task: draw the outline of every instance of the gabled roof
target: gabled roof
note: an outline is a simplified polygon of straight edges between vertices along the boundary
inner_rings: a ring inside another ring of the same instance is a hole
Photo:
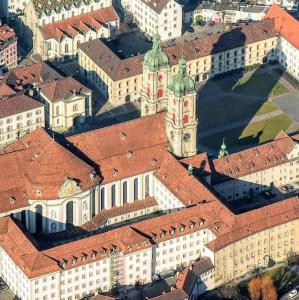
[[[66,36],[70,36],[73,38],[80,34],[86,34],[88,31],[96,29],[97,30],[101,28],[103,24],[118,20],[119,18],[113,6],[105,8],[99,9],[92,12],[87,13],[76,16],[63,20],[55,22],[45,25],[39,27],[43,36],[45,40],[54,39],[59,42]]]
[[[285,134],[279,133],[275,140],[270,142],[235,153],[212,161],[213,167],[212,177],[213,183],[218,183],[227,180],[240,177],[285,163],[288,159],[287,155],[293,150],[295,143],[292,138]]]
[[[143,0],[141,1],[157,13],[160,14],[162,11],[170,1],[171,0]]]
[[[14,95],[4,98],[0,99],[0,119],[3,118],[35,109],[43,107],[43,104],[34,99],[29,97],[24,94],[17,94],[19,95]]]
[[[66,138],[77,149],[88,157],[99,166],[105,183],[140,174],[157,170],[159,167],[168,144],[167,137],[165,131],[165,113],[158,114],[149,116],[88,132]]]
[[[212,201],[216,199],[212,192],[201,182],[188,172],[188,170],[181,165],[170,153],[165,153],[159,170],[155,173],[155,177],[167,187],[185,206],[189,206],[193,205],[207,201]]]
[[[10,86],[15,89],[21,88],[21,91],[25,85],[44,82],[54,80],[63,77],[53,69],[47,64],[44,62],[39,62],[41,63],[36,63],[29,65],[24,66],[10,71],[5,75],[6,84]]]
[[[63,9],[69,10],[72,6],[79,7],[83,4],[85,5],[86,4],[82,1],[68,0],[50,0],[52,1],[44,0],[32,0],[33,5],[38,14],[47,13],[45,14],[50,15],[55,9],[55,14]]]
[[[41,94],[44,96],[51,102],[56,102],[62,100],[66,100],[71,97],[71,96],[80,94],[91,93],[91,90],[70,76],[48,82],[40,84],[39,86]]]
[[[282,8],[276,4],[272,4],[271,8],[270,8],[265,17],[265,19],[274,19],[275,23],[275,31],[279,34],[291,44],[296,48],[299,49],[299,21],[297,20],[286,11]]]
[[[160,295],[150,299],[153,300],[186,300],[188,299],[188,295],[181,289],[175,289],[167,293],[163,293]]]
[[[24,199],[55,199],[59,198],[59,193],[64,183],[68,180],[73,180],[77,183],[78,189],[85,191],[96,185],[100,179],[97,175],[93,167],[89,165],[74,154],[68,149],[61,145],[56,141],[52,139],[44,129],[40,128],[5,148],[4,153],[0,155],[0,164],[6,165],[6,171],[3,167],[3,172],[2,176],[9,176],[5,181],[5,187],[10,190],[17,190],[24,195]],[[0,190],[0,202],[7,202],[8,192]],[[11,177],[12,181],[11,186],[8,184]],[[9,196],[14,197],[14,195]]]
[[[17,38],[16,37],[14,30],[10,27],[6,25],[2,25],[4,26],[0,26],[0,50],[1,50],[6,47],[6,45],[12,41],[13,41]]]
[[[260,22],[248,24],[224,33],[216,33],[209,36],[201,37],[172,46],[166,47],[163,49],[169,58],[169,62],[172,66],[177,64],[183,52],[184,54],[184,58],[188,61],[240,47],[263,40],[272,38],[277,36],[274,30],[274,20],[264,20]],[[99,39],[80,44],[79,48],[98,66],[111,78],[115,81],[142,74],[142,62],[145,55],[139,55],[121,60],[104,42]]]

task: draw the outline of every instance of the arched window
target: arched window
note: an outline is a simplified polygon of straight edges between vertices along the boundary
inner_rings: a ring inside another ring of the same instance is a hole
[[[149,197],[149,175],[146,175],[145,180],[145,196],[146,198]]]
[[[139,188],[138,182],[138,178],[135,178],[134,181],[134,201],[138,200]]]
[[[147,87],[146,92],[146,93],[149,97],[150,93],[150,89],[151,88]]]
[[[41,232],[42,230],[42,219],[43,209],[41,205],[36,205],[36,232]]]
[[[65,53],[68,53],[69,49],[67,42],[65,45]]]
[[[73,216],[73,201],[71,201],[67,203],[66,208],[66,226],[67,228],[73,226],[73,221],[74,223]]]
[[[128,201],[127,196],[127,181],[124,181],[123,184],[123,204],[127,203],[127,199]]]
[[[100,197],[100,202],[101,210],[104,210],[105,208],[105,190],[104,186],[101,190],[100,196],[101,198]]]
[[[172,115],[172,120],[175,124],[176,117],[174,112]]]
[[[116,206],[116,190],[115,185],[114,183],[111,187],[111,205],[112,207]]]
[[[158,98],[163,97],[163,90],[161,89],[159,89],[157,93],[157,96]]]
[[[90,205],[91,209],[91,217],[93,218],[95,215],[95,190],[93,190],[95,189],[91,190],[91,201]]]

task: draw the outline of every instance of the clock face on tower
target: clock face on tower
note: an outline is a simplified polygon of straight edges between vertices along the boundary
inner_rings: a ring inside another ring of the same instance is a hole
[[[190,140],[191,137],[190,133],[185,133],[183,137],[184,141],[186,141],[186,142]]]

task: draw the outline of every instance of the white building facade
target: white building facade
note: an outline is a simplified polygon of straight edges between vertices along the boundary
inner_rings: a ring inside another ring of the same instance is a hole
[[[132,13],[134,22],[138,25],[138,27],[148,35],[152,37],[157,31],[160,35],[162,41],[171,39],[179,37],[182,35],[182,6],[178,4],[175,0],[164,0],[159,3],[155,1],[133,0],[129,6],[126,2],[122,5]]]

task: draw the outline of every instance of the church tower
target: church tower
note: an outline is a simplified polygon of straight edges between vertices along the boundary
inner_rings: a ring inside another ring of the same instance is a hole
[[[196,145],[197,137],[197,126],[198,124],[196,112],[196,94],[194,80],[186,74],[187,64],[186,62],[182,57],[179,61],[179,69],[177,74],[170,80],[168,96],[168,109],[166,119],[166,129],[171,152],[178,157],[187,157],[195,155],[197,151]]]
[[[147,52],[144,57],[143,64],[143,84],[141,94],[141,116],[144,116],[154,114],[167,108],[167,89],[169,69],[168,58],[166,54],[162,52],[160,44],[161,40],[160,36],[157,32],[153,37],[153,45],[152,49]]]

